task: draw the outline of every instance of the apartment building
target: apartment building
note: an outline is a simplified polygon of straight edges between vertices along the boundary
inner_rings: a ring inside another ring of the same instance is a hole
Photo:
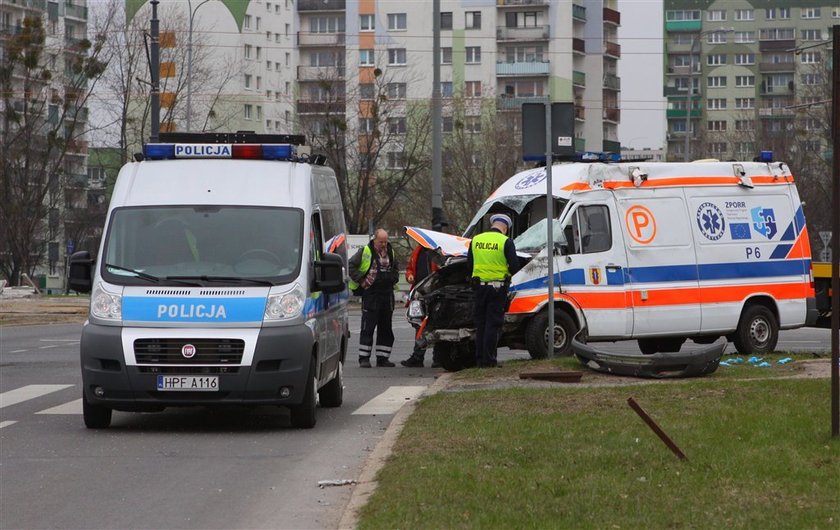
[[[7,211],[3,224],[28,238],[28,255],[24,255],[20,246],[10,244],[11,236],[4,234],[0,257],[5,267],[12,263],[24,273],[33,268],[35,272],[57,278],[62,269],[65,255],[77,234],[84,232],[82,212],[86,211],[88,183],[86,168],[87,145],[86,135],[88,112],[84,99],[88,86],[87,79],[78,72],[79,61],[86,56],[88,13],[85,0],[1,0],[0,5],[0,59],[7,68],[12,64],[9,50],[26,42],[24,35],[38,35],[38,28],[43,28],[44,41],[28,48],[40,54],[38,64],[16,62],[5,79],[1,79],[0,118],[3,122],[4,176],[8,202],[0,206]],[[32,217],[41,221],[38,225],[30,224]],[[20,216],[29,218],[20,224]],[[24,178],[28,185],[19,184]]]
[[[667,142],[668,160],[679,160],[709,157],[750,159],[759,151],[790,141],[795,132],[805,149],[821,154],[828,148],[823,126],[803,111],[822,98],[820,90],[829,84],[827,63],[831,57],[831,25],[840,24],[840,5],[826,1],[789,0],[785,2],[666,0],[664,14],[664,34],[665,68],[663,84],[667,102]]]
[[[574,141],[576,149],[619,151],[617,128],[620,118],[620,80],[617,75],[617,62],[621,56],[616,34],[621,21],[616,0],[563,2],[544,0],[440,0],[441,58],[440,94],[444,101],[443,132],[451,131],[452,119],[446,113],[448,99],[494,100],[496,113],[520,113],[522,103],[569,102],[575,105]],[[367,118],[365,100],[372,98],[374,81],[382,76],[387,79],[387,98],[412,102],[429,101],[433,91],[433,30],[432,1],[408,2],[397,0],[296,0],[299,23],[297,43],[298,67],[297,117],[305,122],[333,113],[345,113],[352,124],[363,129]],[[325,79],[341,81],[335,89],[336,83],[325,83]]]

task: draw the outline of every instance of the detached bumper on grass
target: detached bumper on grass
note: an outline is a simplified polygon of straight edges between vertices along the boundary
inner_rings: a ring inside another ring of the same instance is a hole
[[[686,352],[670,353],[658,353],[651,355],[614,353],[598,350],[587,344],[581,343],[575,337],[571,345],[573,353],[583,365],[596,371],[618,375],[646,378],[679,378],[703,376],[714,372],[717,368],[727,344],[723,337],[710,345]]]

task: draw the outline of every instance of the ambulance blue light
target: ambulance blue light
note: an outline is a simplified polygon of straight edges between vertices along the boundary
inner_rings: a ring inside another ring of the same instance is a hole
[[[262,147],[262,158],[266,160],[288,160],[294,156],[294,150],[292,145],[288,144],[264,144]]]
[[[144,144],[144,155],[146,159],[160,160],[161,159],[170,159],[174,158],[174,154],[175,148],[174,144]]]
[[[766,151],[761,151],[759,154],[758,161],[761,162],[770,163],[768,162],[773,162],[773,153],[772,151],[764,150]]]

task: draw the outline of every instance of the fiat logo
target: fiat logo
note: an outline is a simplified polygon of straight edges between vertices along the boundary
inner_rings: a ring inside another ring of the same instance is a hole
[[[181,353],[184,358],[189,359],[193,357],[196,353],[196,347],[191,344],[185,344],[181,349]]]

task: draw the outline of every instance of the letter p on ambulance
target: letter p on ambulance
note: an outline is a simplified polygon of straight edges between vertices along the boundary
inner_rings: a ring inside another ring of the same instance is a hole
[[[653,240],[656,234],[656,221],[651,211],[645,207],[640,205],[633,205],[627,211],[625,215],[625,222],[628,233],[633,240],[641,244],[648,244]]]

